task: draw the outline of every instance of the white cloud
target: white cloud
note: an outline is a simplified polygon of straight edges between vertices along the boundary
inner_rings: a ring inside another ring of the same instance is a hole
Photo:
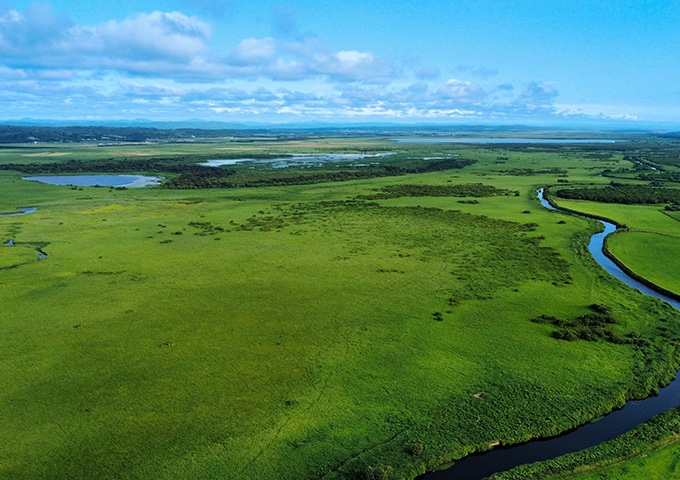
[[[394,71],[392,67],[382,60],[376,59],[372,53],[368,52],[361,52],[354,50],[345,50],[331,53],[319,53],[314,56],[313,61],[310,67],[312,71],[327,75],[336,80],[345,81],[363,81],[379,83],[388,83],[394,76]]]
[[[120,21],[110,21],[91,27],[76,27],[71,30],[70,38],[59,49],[66,54],[75,53],[105,56],[111,59],[121,59],[146,62],[162,59],[169,60],[188,60],[206,51],[205,41],[211,33],[210,28],[207,24],[195,18],[186,16],[178,12],[156,12],[142,14]]]
[[[156,84],[145,84],[147,85],[136,83],[120,83],[120,92],[125,95],[139,97],[156,97],[179,96],[185,95],[187,93],[184,89]]]
[[[270,64],[274,62],[277,56],[275,44],[275,40],[271,37],[261,38],[262,39],[252,38],[243,39],[230,55],[230,60],[237,64],[244,65],[255,65]]]
[[[135,61],[158,59],[189,59],[207,50],[205,42],[211,32],[209,24],[177,12],[155,12],[140,14],[121,21],[109,21],[93,26],[73,26],[69,22],[58,17],[47,7],[31,7],[24,15],[11,11],[0,16],[0,35],[3,47],[0,57],[19,57],[24,61],[50,65],[58,63],[74,66],[107,63],[107,59],[123,59]],[[98,56],[85,62],[84,57]]]
[[[68,20],[56,14],[48,3],[38,2],[32,4],[22,13],[15,10],[0,12],[0,50],[3,56],[23,56],[28,53],[34,53],[51,50],[56,43],[67,37],[72,24]]]
[[[647,114],[652,113],[652,116],[660,114],[657,112],[645,112],[644,109],[637,108],[627,105],[586,104],[556,104],[555,109],[560,115],[576,117],[578,116],[614,120],[639,120]]]
[[[439,93],[443,98],[457,101],[463,103],[475,103],[480,101],[489,95],[490,91],[489,89],[473,82],[466,81],[462,81],[455,79],[449,79],[445,84],[440,87]]]
[[[289,80],[287,81],[300,80],[309,75],[308,74],[306,67],[301,63],[297,61],[287,61],[277,58],[276,60],[268,65],[265,70],[266,74],[275,80]]]
[[[555,100],[559,94],[553,86],[538,82],[531,82],[526,88],[514,101],[514,105],[530,109],[533,109],[549,107],[553,105]]]
[[[98,72],[107,70],[155,78],[209,82],[230,78],[267,78],[277,81],[294,81],[313,78],[334,82],[389,83],[395,76],[396,70],[390,62],[376,57],[373,53],[354,50],[332,50],[325,46],[314,35],[301,38],[289,36],[283,40],[271,37],[243,39],[230,50],[224,53],[210,48],[209,43],[213,32],[211,26],[201,19],[178,12],[160,12],[140,13],[122,20],[111,20],[91,26],[74,24],[54,13],[48,4],[37,4],[22,13],[15,10],[0,12],[0,61],[10,68],[27,69],[78,69]],[[279,12],[290,34],[295,33],[294,19],[285,12]]]
[[[0,9],[0,96],[6,111],[35,110],[54,111],[56,115],[62,106],[109,112],[114,116],[148,107],[150,112],[190,112],[231,115],[323,115],[366,116],[405,118],[527,118],[540,115],[558,117],[585,115],[600,118],[635,118],[637,111],[555,106],[559,93],[554,83],[536,81],[519,88],[507,83],[490,83],[483,79],[499,74],[493,67],[460,66],[453,70],[477,78],[475,82],[459,77],[442,80],[439,66],[426,64],[417,57],[402,59],[399,67],[389,58],[348,45],[332,50],[317,35],[300,35],[292,9],[275,11],[275,30],[279,36],[245,38],[218,52],[212,45],[213,28],[207,21],[178,12],[155,11],[92,25],[77,25],[54,12],[49,4],[38,3],[22,11]],[[223,11],[228,2],[222,1],[216,11]],[[203,7],[210,8],[210,1],[201,0]]]

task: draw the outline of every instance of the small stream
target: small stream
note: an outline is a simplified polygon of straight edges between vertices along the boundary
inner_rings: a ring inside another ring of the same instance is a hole
[[[23,208],[19,208],[20,212],[14,213],[0,214],[0,217],[11,216],[18,216],[28,214],[37,211],[37,207],[25,207]],[[47,254],[39,249],[35,251],[39,254],[39,259],[43,259],[47,258]],[[15,246],[14,239],[9,239],[7,242],[3,243],[3,246]]]
[[[680,405],[680,370],[676,375],[675,380],[666,387],[659,389],[659,395],[636,401],[628,401],[623,408],[615,411],[595,421],[588,423],[569,432],[552,438],[533,440],[527,443],[506,447],[500,447],[487,453],[473,454],[455,463],[449,468],[425,474],[419,478],[426,480],[480,480],[498,472],[505,471],[520,465],[551,459],[588,448],[613,439],[629,431],[657,415]],[[605,237],[616,230],[616,226],[611,223],[599,220],[605,227],[605,231],[593,235],[589,244],[589,249],[594,258],[609,273],[630,286],[639,290],[643,293],[660,299],[680,310],[680,302],[664,295],[630,277],[605,255],[602,250]],[[539,189],[537,193],[539,199],[544,207],[553,210],[561,210],[552,206],[543,196],[543,189]]]
[[[17,216],[24,215],[26,214],[35,212],[37,209],[37,207],[28,207],[26,208],[20,208],[18,209],[22,211],[21,212],[13,213],[0,214],[0,217],[9,216]]]

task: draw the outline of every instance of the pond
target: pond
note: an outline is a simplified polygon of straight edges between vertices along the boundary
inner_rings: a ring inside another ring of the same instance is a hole
[[[560,139],[538,138],[513,138],[481,137],[459,138],[442,137],[440,138],[393,138],[391,141],[403,143],[461,143],[484,144],[581,144],[585,143],[596,144],[608,144],[625,141],[626,140],[606,139]]]
[[[284,168],[296,166],[316,167],[324,165],[325,163],[342,162],[349,162],[366,159],[382,157],[393,155],[394,151],[376,154],[333,154],[329,153],[311,154],[292,154],[284,156],[280,154],[273,155],[272,158],[256,158],[214,159],[198,164],[204,166],[217,167],[225,165],[235,165],[240,163],[251,162],[257,164],[264,164],[274,168]],[[368,164],[360,164],[354,166],[365,166]]]
[[[33,181],[55,185],[86,186],[120,187],[135,188],[139,188],[154,185],[159,185],[162,177],[137,175],[56,175],[54,176],[45,176],[23,177],[23,180]]]

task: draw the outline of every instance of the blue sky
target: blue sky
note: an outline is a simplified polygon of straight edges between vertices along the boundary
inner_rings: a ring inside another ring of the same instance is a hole
[[[118,119],[182,120],[195,118],[224,121],[291,122],[319,121],[344,122],[572,124],[626,122],[633,126],[654,123],[672,126],[680,121],[680,2],[665,1],[542,0],[488,1],[427,0],[413,1],[305,0],[286,2],[262,0],[88,0],[56,0],[45,2],[0,0],[0,102],[2,119],[34,118],[99,120]]]

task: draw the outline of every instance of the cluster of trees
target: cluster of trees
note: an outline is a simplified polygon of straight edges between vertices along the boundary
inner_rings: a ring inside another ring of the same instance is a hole
[[[550,323],[558,328],[550,334],[555,338],[563,340],[572,341],[579,339],[590,341],[596,341],[602,338],[613,343],[625,343],[625,341],[616,335],[608,326],[617,323],[616,319],[611,315],[611,307],[601,304],[593,304],[589,306],[592,312],[581,316],[573,320],[569,320],[561,319],[553,316],[543,315],[531,320],[535,323]]]
[[[134,172],[157,173],[169,173],[190,174],[195,173],[210,176],[216,176],[220,177],[232,175],[236,171],[219,167],[208,167],[186,162],[184,158],[165,159],[153,158],[115,160],[111,159],[103,160],[70,160],[65,162],[51,163],[32,163],[28,164],[0,163],[0,170],[8,170],[17,171],[28,174],[68,174],[91,173],[109,173],[118,174]]]
[[[630,161],[639,165],[641,164],[649,167],[653,166],[657,168],[661,165],[676,166],[680,166],[680,158],[678,155],[676,146],[669,146],[667,147],[659,146],[653,150],[643,150],[624,156],[624,160]]]
[[[277,172],[273,177],[271,173],[259,172],[234,178],[237,170],[220,167],[209,167],[196,164],[197,157],[180,156],[171,158],[136,158],[92,160],[75,160],[53,163],[32,163],[28,164],[12,163],[0,163],[0,170],[18,171],[27,174],[127,173],[136,172],[141,173],[180,174],[159,186],[168,189],[230,188],[312,184],[324,182],[333,182],[441,171],[452,169],[460,169],[476,162],[475,160],[455,158],[419,164],[391,165],[375,165],[367,167],[346,167],[341,170],[312,172],[291,169],[285,172]]]
[[[282,173],[274,177],[248,177],[241,179],[231,178],[227,175],[219,176],[208,170],[209,167],[201,167],[197,170],[180,176],[162,184],[160,188],[177,189],[206,188],[230,188],[299,185],[312,184],[326,182],[334,182],[419,173],[456,169],[460,169],[475,162],[475,160],[455,158],[408,167],[402,167],[390,165],[386,166],[379,165],[367,167],[350,167],[342,170],[327,172],[316,172],[310,173],[291,170],[290,174]]]
[[[469,184],[435,185],[396,185],[383,187],[380,192],[372,195],[366,195],[359,197],[364,199],[373,200],[404,197],[439,197],[443,196],[460,197],[486,197],[502,195],[519,195],[519,192],[507,189],[496,188],[496,187],[479,183]]]
[[[552,167],[550,168],[541,169],[523,168],[515,168],[501,171],[497,172],[499,174],[515,176],[523,176],[546,175],[567,176],[567,170],[556,167]]]
[[[558,197],[569,199],[587,200],[608,203],[633,204],[654,204],[669,203],[676,204],[680,203],[680,189],[641,185],[621,184],[616,182],[612,182],[607,187],[587,187],[557,190],[555,193]]]
[[[220,188],[232,188],[299,185],[360,179],[389,175],[388,173],[371,171],[344,171],[304,174],[282,175],[271,178],[230,179],[228,175],[220,176],[214,175],[209,172],[199,172],[182,175],[162,184],[160,188],[173,189]]]
[[[639,174],[637,178],[648,181],[663,182],[680,183],[680,172],[665,172]]]

